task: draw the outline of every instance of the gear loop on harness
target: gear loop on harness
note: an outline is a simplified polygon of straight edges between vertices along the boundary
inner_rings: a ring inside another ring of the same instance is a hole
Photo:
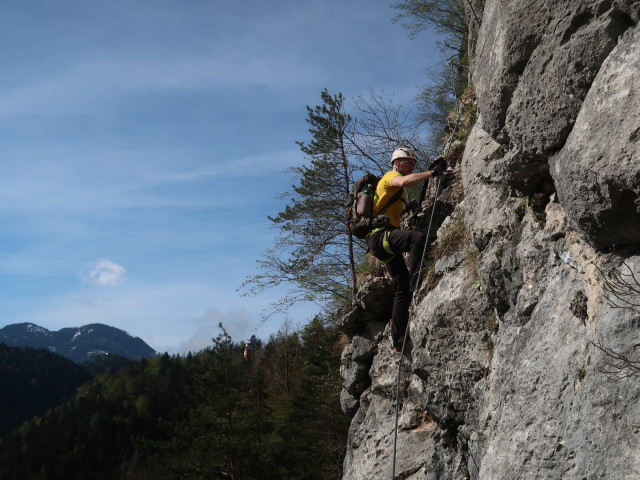
[[[385,265],[390,263],[396,256],[396,252],[394,252],[389,241],[389,236],[392,229],[385,227],[374,228],[367,236],[367,240],[371,235],[380,232],[384,230],[385,231],[382,239],[382,246],[385,252],[390,255],[389,257],[384,260],[380,259]]]
[[[389,241],[389,237],[391,230],[387,229],[384,235],[382,244],[385,251],[391,256],[387,259],[383,261],[386,264],[390,263],[396,256],[396,254],[392,249]]]

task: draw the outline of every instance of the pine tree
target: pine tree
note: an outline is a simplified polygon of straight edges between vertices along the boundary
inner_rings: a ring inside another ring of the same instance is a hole
[[[456,51],[460,49],[462,41],[466,39],[467,31],[467,22],[464,7],[465,1],[469,4],[469,0],[403,0],[391,7],[400,11],[393,21],[404,21],[403,26],[411,31],[412,38],[426,28],[432,28],[443,37],[440,44],[443,49]]]
[[[441,151],[443,138],[447,127],[447,118],[454,106],[457,98],[461,97],[468,87],[469,82],[468,69],[468,22],[465,12],[465,2],[472,16],[476,15],[472,2],[468,0],[405,0],[392,6],[399,12],[394,21],[401,22],[404,27],[410,30],[412,39],[422,30],[431,29],[440,35],[438,43],[444,57],[449,60],[427,70],[428,82],[422,89],[417,98],[419,121],[428,127],[431,132],[429,140],[429,150],[437,154]]]
[[[348,134],[352,119],[344,110],[344,100],[342,94],[331,95],[326,89],[320,94],[324,103],[313,108],[307,107],[309,129],[311,141],[297,143],[310,163],[292,168],[290,172],[298,181],[284,197],[290,202],[276,217],[269,217],[280,233],[273,248],[268,251],[259,263],[262,273],[248,280],[244,285],[253,285],[252,293],[284,283],[292,284],[295,288],[276,307],[285,308],[300,300],[314,301],[324,304],[336,301],[340,303],[350,301],[356,290],[356,245],[348,229],[343,205],[351,186],[355,169],[349,158],[355,151]]]
[[[242,358],[243,346],[234,343],[229,335],[223,330],[213,341],[213,346],[198,355],[192,377],[194,384],[193,395],[184,406],[185,410],[170,428],[170,440],[153,444],[157,454],[145,478],[193,478],[266,479],[271,478],[271,468],[268,451],[268,436],[271,430],[269,413],[266,407],[264,384],[257,371]]]
[[[341,476],[349,421],[340,409],[339,394],[342,384],[342,379],[339,373],[340,359],[340,334],[335,326],[331,325],[329,319],[318,316],[301,330],[302,354],[304,361],[304,369],[291,400],[291,406],[281,429],[285,442],[289,447],[284,461],[291,466],[291,478],[312,480],[317,478],[338,480]]]

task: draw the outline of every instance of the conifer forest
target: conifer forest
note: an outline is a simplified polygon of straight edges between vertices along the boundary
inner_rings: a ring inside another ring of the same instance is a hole
[[[91,382],[83,384],[66,402],[26,422],[0,440],[0,476],[4,479],[111,479],[116,478],[151,479],[201,478],[284,479],[340,478],[348,419],[340,411],[338,397],[341,381],[339,370],[340,336],[335,328],[318,316],[298,332],[284,328],[264,343],[254,337],[247,347],[246,361],[244,344],[235,343],[223,329],[210,348],[185,356],[163,355],[131,364],[119,370],[98,374]]]

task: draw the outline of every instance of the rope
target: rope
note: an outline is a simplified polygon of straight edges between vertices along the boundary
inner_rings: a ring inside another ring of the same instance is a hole
[[[396,463],[397,453],[398,422],[399,416],[400,392],[400,374],[402,365],[402,361],[404,357],[404,351],[407,343],[410,317],[405,330],[405,332],[402,347],[399,358],[397,362],[398,365],[396,383],[396,394],[395,417],[394,434],[393,451],[392,474],[392,480],[395,480]],[[438,193],[440,185],[440,180],[438,178],[431,215],[428,227],[421,261],[417,279],[416,286],[420,283],[422,268],[432,224],[436,206]],[[413,303],[415,300],[415,296],[412,302]],[[412,311],[414,310],[413,305],[412,306]]]
[[[404,350],[407,344],[408,335],[411,318],[416,306],[416,297],[414,294],[409,317],[405,331],[402,348],[397,364],[398,365],[396,383],[395,408],[394,432],[392,466],[392,473],[391,480],[395,480],[397,453],[398,425],[399,417],[400,391],[400,376],[404,355]],[[436,181],[436,186],[431,214],[429,222],[416,283],[416,289],[420,284],[424,260],[426,253],[439,192],[440,188],[441,176]],[[453,91],[456,101],[456,111],[457,115],[455,125],[450,137],[444,150],[444,155],[447,156],[460,123],[461,112],[460,103],[458,98],[455,94],[455,74],[453,68],[453,62],[449,61],[452,69]]]

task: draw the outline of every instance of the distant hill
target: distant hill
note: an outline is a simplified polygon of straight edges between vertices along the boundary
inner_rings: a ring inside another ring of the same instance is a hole
[[[71,397],[79,386],[91,379],[92,375],[86,367],[77,364],[68,359],[42,349],[35,349],[28,347],[11,347],[0,343],[0,383],[4,392],[0,397],[0,437],[25,421],[37,415],[41,415],[52,407]]]
[[[34,348],[43,348],[63,356],[75,362],[83,362],[93,360],[96,356],[114,354],[137,360],[154,356],[157,352],[140,338],[130,336],[126,331],[102,324],[91,324],[80,327],[64,328],[58,331],[51,331],[31,323],[20,323],[6,326],[0,330],[0,342],[12,347],[21,346],[28,346]]]
[[[98,375],[90,382],[83,384],[69,400],[26,422],[0,438],[0,480],[133,479],[140,480],[209,479],[278,480],[282,479],[333,480],[340,479],[349,421],[340,411],[340,392],[344,381],[339,370],[342,335],[333,324],[318,317],[301,331],[280,333],[271,337],[266,345],[254,338],[245,361],[243,344],[236,343],[225,333],[214,338],[211,346],[197,353],[181,357],[166,354],[138,361],[117,372]],[[30,389],[31,370],[24,375],[23,386]],[[59,357],[76,368],[82,366]],[[54,355],[40,349],[39,354]],[[286,376],[287,384],[280,382]]]

